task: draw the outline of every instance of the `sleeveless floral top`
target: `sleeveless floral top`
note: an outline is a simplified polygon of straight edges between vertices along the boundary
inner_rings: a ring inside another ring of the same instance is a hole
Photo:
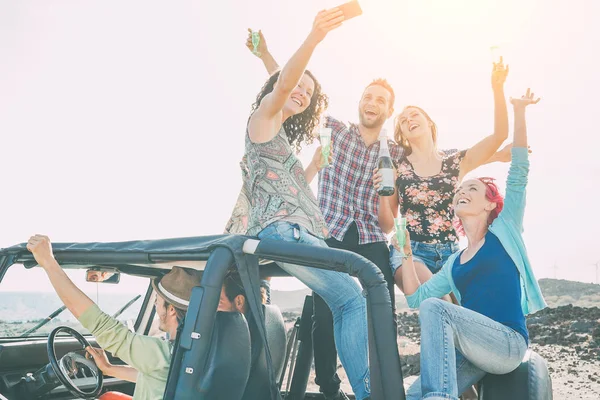
[[[277,221],[283,221],[302,226],[315,236],[322,238],[328,237],[328,230],[323,216],[319,208],[316,198],[305,179],[303,166],[293,152],[283,127],[271,141],[264,143],[253,143],[247,133],[245,144],[246,182],[250,205],[249,211],[247,235],[256,235],[267,226]]]
[[[452,223],[454,218],[452,201],[458,182],[458,177],[460,170],[460,163],[466,154],[466,150],[461,151],[444,151],[441,170],[437,175],[426,177],[421,177],[416,174],[410,161],[405,157],[400,158],[398,166],[398,177],[396,183],[399,198],[400,212],[407,220],[407,228],[413,241],[431,244],[446,243],[456,243],[458,240]]]

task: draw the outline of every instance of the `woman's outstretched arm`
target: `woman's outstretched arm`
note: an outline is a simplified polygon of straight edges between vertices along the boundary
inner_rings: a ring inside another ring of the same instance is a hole
[[[502,62],[495,64],[492,73],[492,86],[494,97],[495,116],[494,119],[494,133],[486,137],[467,150],[465,156],[460,165],[459,183],[467,173],[488,162],[502,144],[508,138],[508,114],[504,90],[504,85],[509,69]]]
[[[254,52],[254,46],[252,42],[252,31],[249,27],[247,32],[249,32],[246,43],[247,48],[262,61],[269,75],[269,76],[274,74],[280,68],[278,63],[268,49],[266,41],[264,36],[261,30],[258,32],[260,40],[257,49],[257,53]]]
[[[534,93],[528,88],[525,94],[521,98],[515,99],[511,98],[510,101],[514,109],[514,135],[513,146],[516,148],[520,147],[524,148],[528,148],[526,121],[525,115],[526,107],[531,104],[536,104],[539,102],[540,98],[535,99]]]
[[[327,33],[341,25],[344,19],[343,13],[336,8],[319,12],[314,21],[312,30],[304,42],[283,68],[272,92],[265,96],[249,121],[248,132],[252,142],[268,142],[277,134],[283,121],[282,116],[282,111],[285,104],[292,92],[300,82],[309,61],[317,45],[326,37]]]
[[[522,231],[523,218],[526,200],[526,188],[528,181],[529,165],[527,143],[527,134],[525,112],[527,106],[531,104],[536,104],[540,99],[534,99],[534,95],[528,89],[525,95],[518,99],[511,98],[511,103],[514,109],[514,136],[512,152],[512,159],[507,180],[505,204],[504,208],[501,214],[503,217],[511,219],[514,224]]]

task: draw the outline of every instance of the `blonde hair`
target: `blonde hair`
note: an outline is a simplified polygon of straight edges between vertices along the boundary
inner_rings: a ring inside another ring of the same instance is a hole
[[[402,147],[404,151],[404,155],[407,156],[412,153],[412,148],[408,140],[402,133],[400,121],[401,116],[407,109],[412,108],[419,110],[426,118],[431,124],[432,137],[433,141],[435,147],[437,147],[437,126],[431,118],[422,108],[415,106],[409,105],[404,108],[402,113],[398,114],[395,119],[394,125],[394,138],[397,143]]]

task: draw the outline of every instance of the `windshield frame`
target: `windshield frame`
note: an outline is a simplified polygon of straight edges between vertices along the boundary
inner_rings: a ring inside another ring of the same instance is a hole
[[[130,276],[138,278],[148,278],[147,287],[135,293],[123,294],[129,298],[115,310],[112,310],[108,315],[113,315],[134,298],[137,297],[136,301],[132,302],[129,308],[139,303],[139,309],[133,318],[129,319],[133,325],[133,330],[137,333],[147,331],[152,323],[152,319],[145,318],[149,312],[147,308],[154,308],[154,303],[151,299],[154,291],[150,282],[155,276],[150,276],[146,273],[136,274],[118,271],[126,276]],[[26,336],[22,336],[31,328],[27,328],[23,333],[13,336],[9,336],[4,333],[0,333],[0,344],[5,343],[28,341],[46,341],[50,332],[40,333],[36,330]],[[26,270],[37,269],[42,269],[38,266],[20,262],[6,262],[6,257],[0,256],[0,292],[2,287],[2,283],[6,281],[7,273],[12,267],[22,267]],[[40,322],[45,321],[42,325],[36,328],[41,329],[47,324],[51,322],[65,312],[69,312],[59,299],[60,303],[52,313],[36,319]],[[78,270],[85,274],[87,266],[61,265],[65,271],[71,271]],[[84,337],[93,337],[93,335],[86,330],[82,331],[80,324],[75,327]],[[140,326],[145,321],[147,326]],[[107,286],[113,287],[118,286],[111,284]],[[51,295],[56,292],[47,292]],[[96,285],[104,285],[101,283],[96,283]],[[47,318],[53,316],[52,320]]]

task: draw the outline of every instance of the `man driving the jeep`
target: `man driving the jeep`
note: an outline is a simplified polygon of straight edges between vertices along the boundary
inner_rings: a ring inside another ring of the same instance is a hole
[[[36,261],[46,272],[56,292],[64,304],[86,329],[92,333],[100,346],[128,364],[127,366],[114,366],[107,372],[114,377],[136,383],[133,400],[162,400],[168,376],[172,351],[172,342],[175,338],[178,326],[183,322],[193,287],[200,285],[200,273],[196,271],[179,267],[175,267],[163,277],[152,282],[153,286],[157,293],[155,305],[160,322],[159,329],[167,333],[168,340],[133,333],[119,321],[102,312],[97,305],[74,284],[60,266],[54,257],[50,240],[47,236],[35,235],[30,238],[27,244],[27,249],[32,252]],[[106,357],[100,349],[87,348],[96,361]]]
[[[217,311],[224,312],[239,312],[249,318],[250,314],[248,309],[246,295],[240,278],[237,273],[230,271],[225,277],[220,296]],[[101,371],[106,375],[118,377],[127,381],[135,382],[137,371],[132,367],[116,365],[111,364],[103,349],[90,347],[86,349],[93,358],[96,364]],[[161,290],[159,285],[153,284],[157,291]],[[179,315],[181,324],[185,315]],[[161,331],[162,329],[162,317],[161,319]],[[177,313],[181,312],[178,308]],[[160,305],[157,304],[157,310]],[[112,400],[108,398],[105,400]]]

